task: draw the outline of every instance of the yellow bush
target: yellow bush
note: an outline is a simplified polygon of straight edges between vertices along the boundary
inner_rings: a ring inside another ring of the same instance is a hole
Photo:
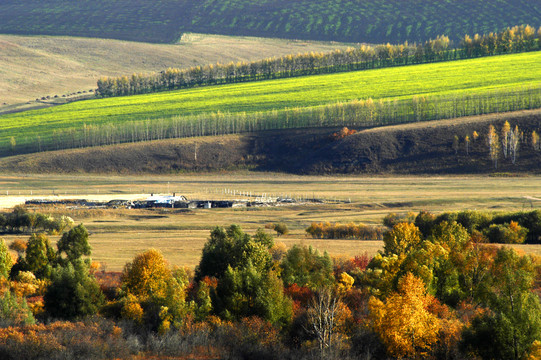
[[[132,320],[139,323],[142,322],[144,312],[143,309],[137,300],[133,295],[129,295],[125,302],[121,310],[121,314],[122,318]]]

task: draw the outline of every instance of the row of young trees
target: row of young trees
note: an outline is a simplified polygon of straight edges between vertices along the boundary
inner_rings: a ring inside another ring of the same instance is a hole
[[[318,223],[314,222],[305,230],[307,234],[315,238],[322,239],[320,238],[329,239],[346,239],[369,240],[381,240],[383,237],[384,231],[383,227],[371,226],[360,223],[358,224],[352,223],[344,224],[338,223],[322,222]]]
[[[446,60],[457,58],[461,55],[456,51],[449,51],[449,38],[442,36],[435,40],[431,40],[419,45],[411,45],[407,43],[400,45],[381,45],[373,46],[363,45],[357,48],[349,48],[345,50],[337,50],[326,53],[320,52],[276,57],[250,62],[243,62],[197,66],[185,69],[170,68],[157,74],[134,74],[130,76],[100,78],[97,83],[96,96],[102,97],[119,96],[148,93],[208,85],[223,84],[291,77],[346,71],[361,70]]]
[[[498,33],[492,33],[481,35],[477,34],[472,38],[466,34],[462,42],[462,50],[467,57],[475,57],[501,54],[519,52],[538,50],[540,46],[541,32],[541,27],[537,30],[533,27],[529,25],[523,25],[510,28]]]
[[[507,29],[501,32],[480,36],[476,34],[473,39],[466,35],[461,46],[455,49],[449,49],[450,44],[448,36],[439,36],[422,44],[382,45],[373,46],[363,45],[357,48],[349,48],[345,50],[337,50],[327,53],[308,53],[267,59],[251,62],[244,62],[198,66],[185,69],[170,68],[158,74],[134,74],[130,76],[105,78],[98,79],[96,95],[102,97],[133,95],[199,86],[232,83],[308,75],[380,68],[384,67],[426,63],[507,53],[537,50],[541,45],[541,27],[537,31],[528,24]]]
[[[157,357],[161,356],[190,358],[403,359],[533,359],[541,357],[541,303],[533,290],[539,279],[539,259],[535,256],[521,256],[509,248],[486,245],[479,235],[482,229],[511,218],[522,224],[532,222],[541,228],[541,212],[498,214],[466,211],[436,215],[425,212],[405,216],[388,216],[385,222],[392,226],[383,238],[384,248],[373,258],[362,256],[351,259],[332,258],[310,247],[297,245],[288,249],[261,229],[251,236],[235,225],[212,230],[194,274],[187,268],[171,268],[158,250],[149,250],[139,254],[125,266],[118,284],[110,287],[107,302],[92,273],[92,266],[82,258],[89,255],[88,234],[81,224],[62,236],[55,252],[45,235],[33,235],[13,268],[5,242],[0,241],[0,270],[4,292],[0,299],[0,320],[8,329],[0,329],[0,353],[6,358],[64,358],[99,353],[101,358]],[[95,313],[109,319],[77,324],[100,338],[85,343],[73,339],[80,349],[58,337],[68,335],[57,321],[47,325],[30,325],[38,320],[48,324],[51,319],[81,320]],[[39,299],[29,306],[24,299],[40,292],[44,294],[42,306]],[[104,323],[111,334],[103,334],[90,329]]]
[[[408,100],[356,100],[313,107],[295,108],[249,113],[209,113],[164,119],[128,122],[116,124],[90,125],[84,124],[82,128],[55,131],[48,137],[41,135],[15,139],[17,146],[5,142],[2,147],[4,153],[9,154],[94,146],[111,145],[123,143],[198,136],[221,135],[276,129],[286,129],[310,127],[341,127],[386,125],[422,121],[435,120],[537,108],[541,107],[541,87],[528,86],[511,89],[496,90],[479,94],[457,94],[441,96],[416,96]]]

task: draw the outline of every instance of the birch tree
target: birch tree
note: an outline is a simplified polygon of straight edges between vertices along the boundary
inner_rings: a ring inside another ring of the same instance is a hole
[[[487,136],[487,140],[489,148],[489,152],[491,160],[494,164],[495,168],[497,169],[498,160],[499,156],[499,142],[498,135],[493,125],[489,125],[489,131]]]
[[[509,149],[510,155],[512,158],[512,163],[515,164],[516,160],[517,153],[519,145],[520,137],[520,132],[517,124],[517,126],[509,133]]]
[[[539,136],[535,130],[534,130],[531,135],[531,142],[533,150],[537,151],[540,150]]]
[[[511,129],[510,125],[508,121],[506,121],[503,126],[501,132],[501,136],[502,150],[505,158],[507,158],[508,153],[509,149],[509,141],[511,133]]]

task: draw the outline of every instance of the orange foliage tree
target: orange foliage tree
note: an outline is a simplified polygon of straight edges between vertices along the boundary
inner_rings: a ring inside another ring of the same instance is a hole
[[[392,293],[384,303],[373,296],[369,301],[370,320],[373,329],[379,336],[391,355],[398,358],[422,358],[428,355],[432,347],[437,341],[440,328],[440,321],[436,316],[428,311],[428,307],[433,301],[433,297],[427,293],[423,281],[409,273],[399,281],[398,292]]]
[[[165,297],[167,286],[167,282],[171,279],[172,275],[167,263],[160,252],[155,249],[151,249],[143,253],[138,254],[131,263],[126,263],[122,276],[123,287],[126,292],[140,298],[155,297]]]

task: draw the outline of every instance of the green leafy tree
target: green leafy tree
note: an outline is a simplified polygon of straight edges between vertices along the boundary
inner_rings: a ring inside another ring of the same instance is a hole
[[[281,264],[281,276],[285,285],[297,284],[299,286],[305,286],[314,289],[330,286],[334,283],[333,264],[332,260],[326,252],[322,255],[311,247],[294,245],[286,254]]]
[[[88,266],[83,261],[78,261],[74,263],[69,263],[63,267],[56,267],[52,273],[51,282],[44,296],[44,305],[46,313],[53,318],[69,319],[68,320],[96,314],[104,302],[104,296],[94,277],[89,272]]]
[[[0,237],[0,279],[3,278],[7,279],[9,276],[11,269],[13,265],[13,260],[4,239]]]
[[[429,240],[440,249],[438,256],[434,256],[432,260],[433,278],[431,286],[434,290],[435,296],[443,302],[451,305],[455,305],[466,296],[461,286],[461,276],[464,250],[469,240],[469,235],[466,229],[461,225],[454,222],[449,223],[444,221],[436,226],[433,230]]]
[[[463,227],[455,222],[444,221],[434,226],[429,218],[430,225],[426,228],[432,228],[430,236],[425,240],[421,240],[418,229],[412,224],[399,224],[394,227],[392,232],[387,235],[386,249],[393,249],[375,256],[369,265],[369,271],[365,273],[365,278],[373,289],[376,290],[375,294],[384,297],[397,289],[399,279],[409,273],[422,280],[429,292],[445,303],[455,305],[466,296],[461,286],[461,279],[462,255],[465,247],[469,240],[469,234]],[[420,223],[426,222],[418,217]]]
[[[83,256],[91,256],[91,247],[88,242],[89,234],[86,228],[85,228],[82,223],[62,235],[61,239],[57,242],[58,253],[58,257],[61,262],[70,262],[72,263],[78,260]],[[65,254],[65,258],[61,256]]]
[[[216,312],[225,319],[238,319],[242,317],[254,316],[258,316],[276,325],[283,326],[287,325],[291,321],[292,311],[292,301],[284,295],[283,286],[281,281],[273,271],[260,271],[249,262],[246,266],[234,269],[229,266],[223,277],[219,282],[216,291]]]
[[[466,349],[479,355],[484,359],[512,359],[517,360],[526,358],[532,349],[534,342],[541,340],[541,306],[538,296],[531,291],[533,284],[535,271],[530,258],[525,256],[518,256],[513,249],[503,247],[498,250],[490,271],[491,275],[490,282],[485,290],[483,298],[490,311],[474,319],[471,326],[464,334],[464,345]]]
[[[232,225],[226,230],[220,227],[213,229],[210,237],[203,249],[201,259],[196,271],[196,279],[199,280],[206,276],[220,278],[223,276],[228,267],[235,268],[241,268],[247,265],[249,262],[260,271],[267,271],[272,265],[272,259],[268,250],[273,242],[265,235],[259,232],[253,238],[243,232],[241,228],[237,225]]]
[[[48,237],[44,234],[33,234],[28,241],[24,259],[21,259],[22,269],[30,271],[38,278],[48,278],[51,274],[52,268],[55,264],[56,258],[56,253],[51,245]]]
[[[512,221],[508,224],[500,225],[494,224],[490,225],[486,232],[487,237],[491,243],[519,244],[524,242],[528,233],[528,229],[521,226],[515,221]]]
[[[436,216],[433,214],[427,211],[421,211],[416,217],[414,223],[424,237],[427,237],[431,233],[433,226],[434,228]]]
[[[274,245],[274,239],[271,235],[267,233],[261,228],[259,228],[256,232],[253,237],[252,237],[255,242],[264,245],[266,248],[271,249]]]

